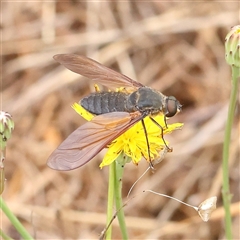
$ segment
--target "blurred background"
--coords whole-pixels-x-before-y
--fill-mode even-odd
[[[139,181],[133,190],[132,196],[136,196],[124,207],[130,239],[225,239],[221,191],[222,185],[222,173],[221,166],[224,129],[231,86],[231,71],[224,58],[224,39],[230,28],[239,22],[239,3],[214,1],[199,2],[133,1],[73,1],[47,1],[1,2],[1,50],[2,58],[1,109],[12,114],[15,124],[15,129],[7,147],[7,157],[5,164],[6,183],[3,198],[28,230],[37,239],[97,239],[104,228],[106,220],[108,167],[99,170],[99,165],[104,155],[104,151],[83,167],[69,172],[60,172],[47,168],[46,162],[49,155],[70,133],[85,122],[70,106],[94,90],[93,85],[89,80],[71,72],[53,60],[53,55],[61,53],[77,53],[93,58],[101,63],[167,95],[174,95],[183,104],[183,111],[171,119],[169,123],[184,122],[184,128],[166,137],[173,149],[157,167],[154,173],[150,171]],[[232,199],[232,210],[234,239],[239,239],[239,112],[236,111],[229,162]],[[194,210],[169,199],[148,193],[141,193],[146,188],[175,197],[188,203],[197,206],[208,197],[218,196],[217,208],[209,222],[204,223]],[[123,180],[123,194],[125,198],[132,185],[149,166],[143,158],[138,167],[131,163],[126,165]],[[2,213],[2,229],[14,239],[21,238]],[[113,221],[113,239],[121,239],[117,220]]]

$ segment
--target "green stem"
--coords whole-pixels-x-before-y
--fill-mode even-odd
[[[239,80],[238,79],[239,73],[239,69],[235,67],[232,67],[232,85],[230,99],[229,105],[228,114],[225,131],[224,141],[223,152],[223,160],[222,164],[223,172],[223,183],[222,194],[225,212],[225,220],[226,236],[228,240],[232,239],[232,229],[231,214],[230,210],[231,198],[229,183],[229,170],[228,165],[229,165],[228,161],[229,157],[229,151],[231,139],[231,131],[233,123],[235,110],[236,106],[238,89]]]
[[[115,185],[115,196],[116,208],[118,211],[117,217],[118,217],[119,224],[121,231],[122,235],[122,239],[126,240],[128,239],[127,226],[126,228],[125,217],[123,208],[122,193],[122,179],[124,168],[125,160],[123,154],[121,154],[115,162],[116,166]]]
[[[112,233],[112,227],[111,223],[109,226],[109,224],[112,220],[113,212],[113,208],[115,192],[114,190],[116,170],[115,167],[115,162],[113,162],[109,167],[109,175],[108,192],[108,198],[107,215],[107,223],[106,227],[108,227],[107,231],[106,232],[106,239],[111,239]]]
[[[1,196],[0,199],[0,207],[5,214],[16,229],[22,237],[23,239],[32,240],[33,240],[33,239],[27,231],[23,226],[12,212],[8,207],[2,198]]]
[[[4,166],[4,162],[6,155],[6,148],[5,148],[1,150],[0,151],[0,196],[4,190],[5,184],[5,177]]]

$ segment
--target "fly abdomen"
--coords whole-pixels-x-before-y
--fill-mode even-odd
[[[126,100],[129,95],[129,94],[124,93],[120,92],[95,92],[97,93],[93,93],[88,96],[84,98],[79,102],[81,106],[89,112],[98,115],[111,112],[126,112]]]

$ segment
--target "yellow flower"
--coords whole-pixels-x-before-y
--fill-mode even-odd
[[[120,136],[107,146],[108,150],[101,164],[100,163],[100,168],[111,164],[122,152],[126,155],[131,158],[133,163],[137,165],[140,160],[141,160],[142,156],[149,161],[149,155],[147,146],[146,142],[146,138],[142,123],[140,121]],[[147,135],[149,143],[151,160],[153,161],[158,158],[161,151],[166,148],[166,146],[162,138],[162,131],[149,117],[145,117],[144,122],[146,127]],[[163,128],[163,135],[170,133],[174,130],[179,129],[184,125],[182,123],[168,124],[167,129],[164,122],[164,115],[160,114],[152,118],[154,118]],[[71,107],[84,118],[89,121],[95,116],[88,112],[78,104],[76,103]],[[165,141],[167,144],[169,143]]]

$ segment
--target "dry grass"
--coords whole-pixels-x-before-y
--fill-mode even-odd
[[[125,208],[130,239],[224,239],[223,213],[221,194],[222,178],[221,171],[222,147],[230,85],[231,72],[224,59],[224,38],[230,27],[237,24],[239,19],[239,2],[192,2],[134,1],[49,2],[45,1],[9,2],[1,3],[2,25],[2,109],[12,114],[16,125],[13,135],[8,144],[5,168],[7,181],[3,197],[15,214],[19,217],[31,234],[35,235],[36,239],[96,239],[104,228],[107,196],[108,168],[100,170],[98,166],[103,156],[103,152],[82,168],[69,172],[56,172],[46,167],[46,161],[49,155],[70,133],[84,122],[69,106],[93,90],[91,82],[65,69],[52,60],[52,56],[58,53],[78,53],[92,57],[102,63],[168,95],[173,95],[184,105],[183,111],[171,120],[171,122],[184,122],[184,128],[167,137],[174,149],[157,168],[155,173],[148,172],[134,188],[133,195],[145,189],[150,189],[173,196],[192,204],[197,205],[208,197],[216,195],[218,199],[218,207],[209,223],[203,223],[193,210],[170,200],[147,193],[140,194],[127,204]],[[232,137],[232,142],[229,162],[230,166],[233,226],[235,240],[239,237],[239,119],[236,116]],[[143,160],[138,167],[128,164],[125,170],[123,192],[125,197],[131,186],[148,166]],[[2,215],[2,229],[15,239],[19,237],[6,218]],[[115,219],[113,231],[114,239],[121,238]]]

